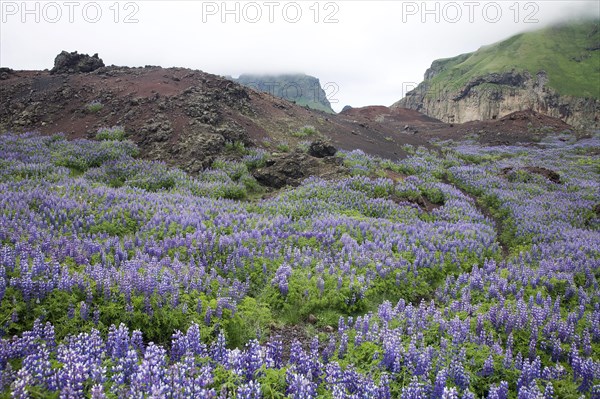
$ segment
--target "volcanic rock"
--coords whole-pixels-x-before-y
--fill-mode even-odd
[[[253,171],[253,175],[259,183],[265,186],[278,189],[287,186],[298,186],[306,178],[310,176],[317,176],[325,178],[334,177],[339,177],[345,173],[345,169],[340,164],[340,162],[327,161],[333,158],[329,157],[324,159],[315,157],[300,151],[296,151],[292,153],[277,155],[267,162],[266,166]]]
[[[85,73],[94,71],[105,66],[103,60],[99,58],[97,53],[92,56],[85,54],[80,54],[76,51],[70,53],[66,51],[63,51],[56,56],[53,67],[50,72],[51,74],[62,73],[67,73],[71,74],[76,73]]]
[[[5,80],[9,78],[9,75],[13,73],[14,71],[11,69],[6,67],[2,67],[1,69],[0,67],[0,80]]]
[[[338,150],[332,145],[328,141],[318,140],[311,143],[309,147],[308,152],[311,156],[319,158],[323,158],[335,155]]]

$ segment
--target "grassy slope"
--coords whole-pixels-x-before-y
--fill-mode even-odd
[[[585,48],[596,47],[600,39],[599,20],[550,27],[536,31],[519,34],[501,42],[483,47],[472,53],[437,61],[438,68],[445,69],[430,81],[430,87],[454,91],[461,88],[471,79],[493,72],[504,72],[514,70],[528,70],[533,76],[542,69],[548,74],[550,87],[554,88],[559,94],[586,97],[600,98],[600,50],[592,51]],[[574,60],[579,58],[580,62]]]

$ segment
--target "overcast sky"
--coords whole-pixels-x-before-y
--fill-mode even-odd
[[[344,105],[360,106],[378,104],[389,105],[401,98],[405,92],[421,81],[424,73],[433,60],[472,51],[520,32],[539,28],[564,19],[600,14],[600,3],[596,1],[414,1],[238,1],[96,1],[26,2],[0,0],[0,65],[18,69],[43,69],[52,67],[54,58],[61,50],[98,53],[107,65],[141,66],[150,65],[189,67],[216,74],[237,76],[242,73],[304,72],[319,78],[335,110],[339,111]]]

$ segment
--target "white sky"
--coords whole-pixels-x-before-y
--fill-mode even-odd
[[[54,58],[61,50],[98,53],[107,65],[140,66],[151,65],[188,67],[216,74],[237,76],[242,73],[267,73],[302,72],[318,77],[323,85],[328,84],[328,96],[336,112],[349,103],[353,107],[378,104],[389,105],[403,97],[404,93],[422,80],[423,74],[433,60],[472,51],[520,32],[539,28],[563,19],[600,15],[600,2],[594,1],[388,1],[232,1],[31,1],[25,2],[0,0],[0,65],[18,69],[43,69],[52,67]],[[125,23],[126,16],[132,13],[133,22]],[[329,14],[332,23],[324,22]]]

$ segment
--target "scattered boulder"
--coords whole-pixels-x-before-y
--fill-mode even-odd
[[[86,73],[94,71],[105,66],[103,60],[99,58],[97,53],[92,56],[85,54],[80,54],[76,51],[70,53],[66,51],[63,51],[56,56],[53,67],[50,72],[51,74],[64,73],[72,74],[79,73]]]
[[[315,157],[300,151],[296,151],[292,153],[277,155],[268,161],[265,167],[254,170],[253,175],[261,185],[278,189],[287,186],[298,186],[306,178],[310,176],[317,176],[325,178],[334,177],[338,177],[345,174],[345,169],[339,162],[329,161],[336,158],[330,157],[324,159]]]
[[[300,179],[304,177],[304,170],[301,164],[306,164],[306,158],[298,154],[293,154],[290,156],[281,156],[268,162],[267,163],[266,167],[258,169],[253,172],[253,175],[259,183],[265,186],[278,189],[287,185],[296,186],[300,184]]]
[[[322,140],[318,140],[311,143],[309,147],[308,152],[311,156],[319,158],[323,158],[336,155],[337,149],[328,142]]]
[[[10,74],[14,73],[14,72],[11,68],[5,67],[1,67],[0,70],[0,80],[4,80],[8,79]]]

